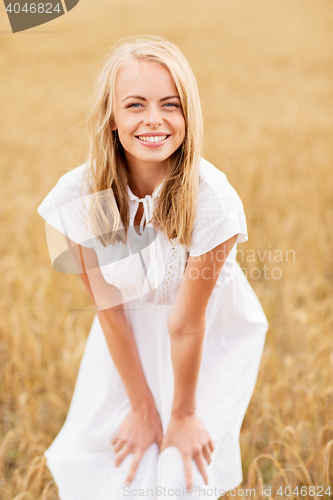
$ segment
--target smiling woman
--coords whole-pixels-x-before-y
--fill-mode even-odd
[[[262,307],[236,260],[237,243],[248,241],[246,219],[242,202],[224,174],[201,157],[202,117],[196,82],[187,60],[175,45],[160,37],[139,37],[126,40],[115,47],[106,60],[96,85],[96,102],[89,118],[91,138],[88,162],[63,176],[38,208],[38,212],[56,229],[65,236],[83,282],[94,301],[96,313],[87,342],[67,419],[59,434],[46,452],[47,464],[58,486],[61,500],[117,500],[136,497],[138,490],[148,492],[146,498],[153,500],[163,488],[180,492],[177,499],[187,498],[186,488],[192,487],[191,499],[200,500],[199,489],[216,500],[222,493],[238,486],[243,477],[239,443],[241,425],[255,385],[268,324]],[[132,231],[139,224],[140,232]]]
[[[115,87],[114,109],[111,129],[118,132],[119,139],[123,147],[126,160],[131,172],[132,186],[132,191],[140,197],[152,192],[157,182],[165,177],[167,173],[168,160],[171,156],[181,145],[185,137],[185,121],[180,102],[178,92],[169,70],[164,66],[158,63],[144,60],[134,60],[122,66],[118,72]]]

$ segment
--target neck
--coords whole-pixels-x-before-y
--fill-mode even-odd
[[[147,195],[152,195],[153,192],[157,184],[165,178],[167,170],[167,162],[162,162],[158,163],[152,162],[144,162],[144,164],[139,160],[133,157],[129,158],[126,156],[129,174],[129,186],[134,195],[138,196],[139,198],[143,198]]]

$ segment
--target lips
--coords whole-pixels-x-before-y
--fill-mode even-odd
[[[160,133],[148,133],[136,136],[135,136],[141,145],[147,148],[158,148],[163,146],[168,140],[171,135],[170,134],[166,134],[162,132],[158,132]]]
[[[162,141],[166,140],[169,135],[167,134],[161,134],[157,135],[143,135],[135,136],[140,139],[140,141],[152,143],[162,142]]]

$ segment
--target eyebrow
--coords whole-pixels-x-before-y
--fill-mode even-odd
[[[146,98],[141,96],[135,95],[131,95],[133,96],[128,96],[124,98],[122,102],[123,102],[127,99],[132,98],[141,100],[146,101]],[[170,99],[174,98],[178,98],[180,101],[180,97],[177,95],[172,95],[170,96],[165,97],[161,99],[160,98],[160,102]]]

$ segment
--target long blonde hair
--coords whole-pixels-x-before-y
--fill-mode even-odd
[[[167,172],[151,221],[154,227],[159,226],[169,240],[176,239],[180,244],[190,247],[191,233],[195,217],[196,204],[199,188],[199,162],[202,148],[203,124],[200,102],[195,77],[187,60],[176,45],[161,37],[146,35],[121,39],[108,54],[96,81],[93,106],[87,120],[89,132],[89,150],[84,179],[88,176],[89,192],[95,194],[108,190],[112,195],[107,198],[100,196],[94,196],[88,215],[91,229],[104,247],[117,241],[126,241],[129,218],[129,201],[127,189],[129,174],[123,150],[116,131],[111,131],[111,120],[113,116],[114,91],[117,72],[123,64],[138,59],[159,63],[169,70],[178,91],[185,122],[185,137],[183,143],[169,158]],[[120,230],[123,225],[124,232]]]

